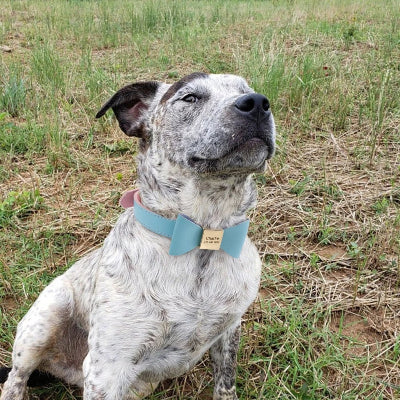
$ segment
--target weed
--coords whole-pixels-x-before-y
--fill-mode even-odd
[[[307,173],[303,172],[303,179],[296,181],[292,180],[291,178],[289,181],[290,186],[291,184],[290,193],[296,194],[298,196],[302,195],[307,189],[312,179]]]
[[[111,155],[119,155],[124,154],[128,152],[134,153],[135,151],[134,147],[132,142],[131,142],[120,140],[115,143],[111,144],[103,144],[105,152]]]
[[[321,213],[321,218],[319,230],[317,235],[319,243],[323,245],[327,245],[333,243],[338,237],[336,230],[331,224],[330,219],[330,215],[332,211],[333,203],[327,203],[324,207]]]
[[[9,75],[8,80],[4,81],[2,85],[2,91],[0,94],[0,110],[8,112],[11,116],[15,117],[20,115],[25,106],[26,98],[26,89],[24,81],[18,74],[13,73]]]
[[[315,268],[317,268],[318,264],[320,261],[320,257],[315,253],[311,253],[310,256],[310,265]]]
[[[22,192],[13,191],[9,192],[7,196],[0,203],[0,226],[4,227],[11,224],[15,217],[20,218],[24,218],[28,216],[32,213],[42,208],[44,203],[44,199],[40,194],[38,189],[31,191],[20,191]]]
[[[18,125],[6,119],[0,120],[0,152],[3,156],[15,154],[38,153],[44,149],[46,141],[46,129],[35,124],[34,122]]]
[[[372,206],[372,209],[378,214],[385,214],[387,211],[390,204],[390,202],[388,198],[384,197],[375,202]]]
[[[324,218],[322,224],[318,233],[318,240],[320,244],[326,245],[331,243],[335,241],[337,237],[337,235],[336,231],[333,227],[329,226],[329,222],[327,218]]]
[[[358,31],[356,26],[352,25],[347,27],[346,27],[343,32],[343,37],[346,47],[347,48],[351,47],[350,46],[356,39]]]

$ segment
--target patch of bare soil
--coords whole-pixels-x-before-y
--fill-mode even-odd
[[[357,313],[358,309],[353,312],[349,311],[345,313],[338,313],[334,314],[330,323],[330,329],[334,332],[339,333],[341,337],[343,346],[351,355],[362,356],[369,352],[376,352],[378,348],[378,343],[380,343],[382,338],[380,332],[377,332],[370,324],[367,318],[361,316]],[[352,342],[353,346],[348,346],[349,342]]]

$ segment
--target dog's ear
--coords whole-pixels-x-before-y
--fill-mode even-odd
[[[96,119],[102,117],[110,107],[112,109],[119,123],[120,128],[126,135],[144,138],[145,134],[144,129],[144,116],[158,89],[161,84],[160,82],[152,81],[147,82],[139,82],[124,87],[117,92],[107,101],[96,115]]]

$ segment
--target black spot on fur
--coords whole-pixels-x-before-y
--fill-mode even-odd
[[[200,252],[199,250],[198,261],[198,266],[200,271],[203,271],[208,265],[213,254],[213,252],[209,250],[201,250]]]

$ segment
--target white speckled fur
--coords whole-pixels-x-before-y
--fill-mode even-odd
[[[240,257],[236,259],[221,251],[194,250],[178,257],[168,255],[170,240],[147,230],[135,220],[133,208],[129,208],[121,216],[101,247],[80,260],[45,289],[18,326],[13,352],[13,367],[3,389],[1,400],[23,400],[28,377],[34,369],[46,370],[70,383],[84,387],[84,400],[113,400],[142,398],[154,390],[159,381],[184,374],[209,350],[213,362],[215,382],[214,400],[237,400],[235,385],[235,364],[241,317],[257,294],[261,265],[255,246],[247,238]],[[142,150],[138,158],[139,184],[143,204],[154,211],[171,218],[180,213],[187,215],[201,225],[213,229],[228,227],[245,220],[247,209],[255,205],[256,196],[250,173],[263,170],[266,159],[273,155],[275,134],[272,113],[262,122],[255,122],[235,109],[235,100],[253,92],[242,78],[230,75],[212,75],[194,74],[171,86],[156,82],[131,87],[138,99],[124,104],[127,91],[117,93],[103,109],[101,115],[112,106],[125,133],[141,137]],[[247,146],[247,142],[255,136],[261,137],[265,145]],[[189,94],[196,94],[194,103],[183,99]]]

